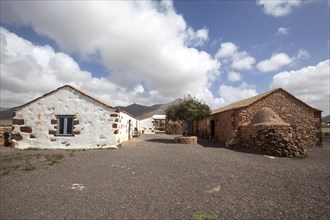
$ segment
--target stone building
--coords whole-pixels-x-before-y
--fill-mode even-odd
[[[13,124],[11,138],[14,142],[16,148],[62,148],[66,149],[79,148],[97,148],[116,147],[121,143],[130,139],[133,135],[133,130],[138,127],[138,120],[127,113],[112,107],[69,85],[65,85],[38,98],[19,107],[16,106],[13,117]]]
[[[293,156],[298,157],[302,157],[306,156],[307,152],[303,143],[300,143],[296,136],[293,128],[290,124],[286,123],[273,111],[269,108],[264,107],[255,114],[251,122],[251,123],[240,126],[237,133],[236,138],[231,139],[228,145],[239,145],[245,147],[251,148],[259,152],[264,153],[270,155],[290,157]]]
[[[141,119],[139,125],[139,132],[140,130],[142,134],[153,134],[161,132],[165,132],[165,126],[166,116],[164,115],[153,115],[152,117],[144,118],[146,119]]]
[[[256,96],[239,101],[213,111],[210,117],[197,123],[195,123],[194,130],[197,135],[202,138],[228,145],[237,135],[238,129],[244,125],[250,124],[255,114],[263,108],[266,107],[272,110],[280,117],[283,122],[288,124],[292,127],[295,137],[295,141],[303,147],[321,146],[322,137],[321,134],[321,111],[310,106],[298,99],[282,88],[277,88]]]

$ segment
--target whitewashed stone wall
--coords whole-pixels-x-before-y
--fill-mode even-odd
[[[119,119],[117,123],[118,126],[117,126],[115,131],[114,132],[116,135],[116,142],[119,144],[128,140],[132,138],[133,136],[133,131],[139,127],[139,121],[131,116],[123,112],[120,112],[118,115],[117,119]]]
[[[151,116],[150,118],[147,118],[140,121],[140,124],[139,129],[142,133],[147,134],[154,134],[155,132],[154,127],[154,123],[153,125],[154,120]]]
[[[17,109],[13,118],[13,124],[12,139],[16,139],[16,148],[62,148],[66,149],[83,148],[117,147],[118,142],[115,132],[118,128],[116,126],[116,117],[112,117],[118,114],[117,110],[106,106],[88,97],[69,87],[64,87],[59,90],[51,94],[41,98],[36,101]],[[74,136],[57,136],[57,120],[56,115],[74,115],[74,128],[73,132]],[[118,140],[123,142],[125,138]]]

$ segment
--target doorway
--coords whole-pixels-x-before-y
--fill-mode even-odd
[[[128,123],[128,139],[132,138],[131,137],[131,120],[129,120]]]
[[[211,120],[211,129],[210,134],[213,139],[215,135],[215,120]]]

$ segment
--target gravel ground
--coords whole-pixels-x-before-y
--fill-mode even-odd
[[[231,150],[206,144],[198,145],[182,145],[172,143],[173,136],[161,135],[145,135],[127,142],[118,150],[92,150],[75,152],[70,157],[66,155],[60,163],[47,169],[38,169],[22,175],[13,175],[3,176],[0,180],[0,219],[193,219],[195,214],[201,211],[208,213],[216,219],[330,219],[330,150],[329,141],[324,148],[311,148],[307,159],[271,158],[238,150]]]

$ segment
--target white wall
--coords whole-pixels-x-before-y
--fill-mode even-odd
[[[119,133],[116,138],[117,138],[117,143],[121,143],[130,139],[133,137],[133,130],[136,128],[138,128],[139,122],[139,121],[131,116],[124,112],[120,112],[119,117],[120,118]],[[130,122],[130,127],[129,125]]]
[[[152,122],[155,120],[151,117],[149,118],[145,118],[147,119],[140,120],[139,130],[142,131],[144,131],[144,134],[154,134],[154,126]]]
[[[141,120],[140,121],[139,129],[140,131],[144,131],[144,134],[154,134],[155,132],[155,128],[154,124],[155,120],[165,120],[166,118],[166,116],[164,115],[155,115],[151,117]]]
[[[109,116],[115,112],[115,109],[107,107],[69,87],[63,87],[62,89],[53,93],[17,110],[15,118],[24,119],[24,125],[14,125],[13,135],[14,134],[19,132],[23,138],[21,141],[17,141],[16,148],[27,148],[31,147],[36,148],[63,148],[65,149],[80,148],[116,147],[118,143],[113,125],[115,118]],[[74,136],[66,137],[49,134],[49,130],[54,130],[54,124],[51,124],[51,119],[56,119],[56,115],[67,115],[75,115],[77,120],[79,120],[79,124],[74,126],[76,131],[81,133]],[[20,127],[22,126],[28,126],[32,128],[32,133],[20,132]],[[36,136],[32,139],[30,135]],[[124,128],[120,130],[122,132]]]

